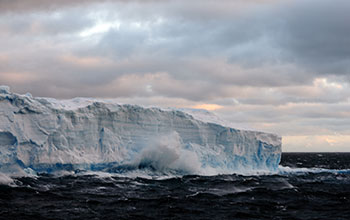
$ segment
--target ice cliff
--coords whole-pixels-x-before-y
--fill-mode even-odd
[[[134,169],[148,169],[163,172],[178,172],[188,174],[209,174],[242,172],[256,170],[276,170],[280,161],[281,149],[281,138],[275,135],[260,132],[239,130],[212,123],[201,121],[186,113],[176,110],[164,110],[157,108],[148,108],[132,105],[120,105],[115,103],[88,99],[76,99],[63,101],[46,98],[33,98],[30,94],[22,95],[11,93],[8,87],[0,85],[0,172],[11,173],[22,171],[52,172],[58,170],[100,170],[112,172],[123,172]]]

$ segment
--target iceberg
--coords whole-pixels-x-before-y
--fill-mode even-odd
[[[32,97],[29,93],[23,95],[12,93],[7,86],[0,86],[0,173],[28,173],[39,172],[50,173],[61,170],[74,171],[78,170],[120,172],[127,172],[131,170],[147,169],[155,172],[205,175],[231,173],[243,173],[253,171],[277,171],[281,155],[281,137],[263,132],[238,130],[216,123],[199,120],[192,115],[176,109],[164,109],[153,107],[143,107],[135,105],[119,104],[110,100],[79,98],[68,100],[58,100],[51,98]]]

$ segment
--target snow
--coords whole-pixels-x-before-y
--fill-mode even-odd
[[[48,98],[42,97],[41,99],[48,101],[51,104],[52,108],[66,110],[76,110],[80,108],[83,108],[94,103],[99,101],[98,99],[88,98],[84,98],[80,97],[72,99],[60,100],[59,100],[52,98]]]
[[[8,86],[0,85],[0,94],[9,94],[10,92],[10,88]]]
[[[159,172],[208,175],[227,173],[241,173],[264,170],[273,171],[278,169],[281,153],[281,138],[276,135],[259,132],[238,130],[223,125],[218,118],[210,113],[199,110],[184,110],[152,108],[147,108],[134,105],[124,105],[118,104],[113,100],[102,100],[87,98],[77,98],[69,100],[58,100],[50,98],[34,98],[30,94],[22,95],[11,93],[8,87],[0,86],[0,172],[5,173],[26,172],[55,172],[59,170],[71,171],[76,169],[96,171],[124,172],[128,170],[143,169],[149,169]]]

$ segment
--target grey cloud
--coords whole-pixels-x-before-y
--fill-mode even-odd
[[[347,13],[337,13],[338,7],[331,7],[332,16],[328,19],[322,19],[322,12],[330,6],[331,2],[323,1],[317,5],[300,1],[285,3],[276,3],[277,7],[270,3],[254,4],[254,10],[236,10],[250,4],[240,2],[224,6],[208,1],[199,6],[195,3],[188,3],[187,7],[183,7],[183,2],[177,3],[171,2],[161,3],[153,1],[147,4],[133,0],[133,4],[121,3],[124,5],[109,3],[114,10],[109,15],[111,19],[121,19],[127,23],[121,26],[120,30],[110,30],[96,47],[91,49],[97,56],[104,56],[109,55],[119,59],[125,59],[131,57],[142,57],[142,55],[158,57],[166,57],[170,60],[186,59],[191,60],[198,57],[219,58],[247,69],[269,66],[280,66],[291,63],[296,66],[299,70],[287,73],[274,69],[260,78],[261,74],[248,74],[240,79],[239,73],[223,73],[222,82],[228,82],[249,85],[253,83],[257,85],[276,86],[292,83],[310,83],[319,72],[334,73],[346,73],[349,67],[347,46],[348,34]],[[149,22],[150,30],[137,30],[128,28],[128,22]],[[161,71],[165,71],[178,75],[177,70],[157,68]],[[160,24],[155,24],[157,17],[164,17],[164,22]],[[183,71],[195,74],[196,68]],[[49,29],[54,26],[49,24],[46,32],[61,28]],[[349,4],[344,3],[341,11],[345,11]],[[154,63],[154,66],[165,66],[160,63]],[[79,4],[80,1],[75,1],[71,4]],[[313,10],[314,14],[310,15],[309,10]],[[71,25],[72,29],[80,24]],[[63,1],[62,5],[71,5]],[[8,3],[9,7],[17,3]],[[305,73],[304,68],[308,69],[309,73]],[[53,1],[50,5],[58,5]],[[221,16],[219,12],[223,12]]]
[[[77,96],[110,97],[128,103],[163,106],[190,107],[203,104],[217,104],[220,108],[216,112],[239,128],[254,129],[288,135],[311,135],[335,133],[350,134],[349,121],[350,68],[349,47],[349,4],[346,0],[328,1],[324,0],[250,1],[239,0],[218,2],[209,0],[193,1],[97,1],[68,0],[58,1],[30,0],[26,1],[0,0],[0,84],[9,84],[13,91],[21,93],[30,92],[37,96],[49,96],[61,98],[70,98]],[[93,27],[100,22],[120,22],[118,27],[113,26],[84,37],[80,33]]]
[[[98,51],[104,54],[108,54],[113,57],[120,58],[118,57],[124,58],[139,52],[138,50],[142,50],[142,49],[146,43],[147,38],[143,32],[139,31],[134,31],[130,30],[122,25],[119,30],[113,29],[108,32],[101,40],[101,42],[97,45]]]
[[[83,5],[89,3],[96,2],[96,0],[58,0],[60,1],[55,0],[51,1],[41,0],[28,0],[24,1],[18,0],[0,0],[0,11],[5,12],[12,12],[17,13],[39,11],[55,10],[61,8]]]
[[[263,130],[284,135],[320,135],[336,133],[340,133],[346,135],[350,135],[349,120],[349,110],[350,106],[349,103],[337,104],[316,104],[300,103],[281,106],[254,106],[242,104],[228,107],[216,111],[223,117],[237,126],[249,126],[249,129],[256,129]]]
[[[266,1],[259,3],[253,1],[244,3],[242,1],[228,2],[224,4],[218,4],[211,1],[202,1],[200,5],[198,1],[188,2],[185,8],[183,1],[173,2],[146,1],[147,3],[139,1],[118,1],[119,3],[108,3],[108,7],[115,9],[109,14],[110,18],[120,18],[126,21],[153,21],[158,17],[166,18],[164,24],[157,26],[151,26],[151,32],[135,33],[124,28],[123,32],[118,31],[110,32],[104,39],[102,44],[109,44],[118,53],[131,54],[133,45],[140,46],[140,41],[148,45],[145,52],[162,51],[167,55],[174,54],[178,56],[220,56],[226,58],[231,62],[247,67],[259,67],[266,64],[293,63],[309,69],[313,72],[336,73],[349,73],[349,47],[345,46],[349,44],[349,15],[348,10],[350,5],[347,1],[339,0],[337,4],[326,0],[316,1],[310,0],[308,1],[290,1],[282,2]],[[21,8],[55,8],[77,6],[88,3],[97,3],[97,1],[17,1],[10,1],[2,0],[3,9],[14,10]],[[155,44],[149,45],[151,40],[159,41]],[[66,22],[69,27],[70,22]]]
[[[255,83],[260,86],[265,85],[271,86],[276,85],[286,85],[283,83],[310,83],[319,74],[325,73],[346,74],[349,68],[347,40],[350,39],[346,31],[349,30],[346,15],[340,12],[340,17],[331,19],[325,23],[323,20],[311,19],[307,11],[313,7],[318,12],[312,16],[321,17],[321,12],[327,8],[330,3],[324,2],[319,5],[308,4],[304,5],[300,0],[295,3],[285,4],[279,4],[275,7],[254,10],[255,14],[249,14],[245,12],[240,15],[225,16],[211,19],[211,17],[201,20],[189,20],[185,19],[189,11],[176,9],[179,14],[174,14],[159,25],[152,25],[155,15],[150,13],[145,19],[151,21],[151,30],[140,32],[130,30],[126,32],[112,31],[101,41],[101,45],[106,45],[120,57],[134,55],[134,53],[168,57],[172,59],[204,57],[225,59],[234,65],[238,65],[246,69],[257,68],[268,66],[282,66],[288,64],[294,64],[299,70],[285,74],[276,70],[272,73],[266,73],[262,80],[257,76],[246,75],[244,84]],[[161,11],[154,11],[161,17],[165,13]],[[314,25],[316,28],[314,32],[310,31]],[[167,12],[172,9],[162,7]],[[226,74],[225,78],[229,78],[232,74]],[[235,81],[242,85],[242,80]],[[153,9],[145,7],[145,11]],[[311,20],[308,24],[302,22]],[[298,13],[297,19],[293,14]],[[168,72],[174,72],[168,68]],[[232,79],[238,79],[234,75]],[[270,84],[271,80],[277,80]],[[306,10],[301,11],[304,6]],[[134,17],[137,22],[138,17]],[[336,28],[332,27],[337,24]],[[343,7],[346,8],[348,4]]]
[[[284,26],[283,27],[280,38],[278,40],[279,44],[284,50],[288,51],[290,61],[299,63],[311,69],[320,73],[343,74],[350,74],[350,23],[349,25],[350,16],[349,12],[350,8],[350,1],[339,0],[335,2],[331,1],[322,0],[320,1],[297,1],[297,4],[289,4],[288,9],[284,9],[280,15]]]
[[[69,9],[69,10],[51,13],[39,13],[23,14],[19,14],[15,16],[8,14],[2,15],[2,19],[0,21],[0,29],[3,35],[6,34],[14,36],[22,36],[40,38],[44,37],[48,35],[66,34],[70,34],[75,33],[81,31],[86,28],[91,26],[95,23],[91,18],[84,16],[79,15],[83,11],[76,9]]]

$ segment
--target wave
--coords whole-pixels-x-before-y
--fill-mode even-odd
[[[277,173],[277,174],[282,175],[296,174],[300,174],[315,173],[323,173],[340,174],[350,174],[350,169],[334,169],[316,168],[294,168],[286,166],[279,166]]]
[[[0,173],[0,185],[10,185],[10,186],[15,184],[14,181],[14,179],[10,176],[6,174],[2,173]]]
[[[186,176],[193,176],[185,172],[176,172],[173,170],[167,169],[166,166],[158,164],[152,168],[148,167],[137,169],[129,169],[122,172],[91,171],[59,171],[48,174],[39,174],[30,172],[13,175],[2,173],[0,173],[0,185],[7,185],[13,187],[20,186],[23,184],[17,180],[23,177],[36,179],[42,175],[46,176],[48,175],[54,178],[58,178],[66,176],[73,176],[77,177],[92,176],[95,178],[104,179],[111,179],[115,177],[131,179],[139,179],[164,180],[178,178],[182,178]],[[220,179],[224,178],[230,180],[230,175],[246,177],[257,177],[257,178],[265,176],[279,176],[283,177],[298,176],[314,174],[349,175],[350,173],[350,169],[334,169],[312,168],[295,168],[284,166],[279,166],[277,171],[259,171],[227,173],[226,172],[220,173],[203,173],[199,175],[198,174],[194,175],[200,177],[213,177],[215,176]],[[153,168],[158,166],[162,168],[157,171]],[[237,189],[237,193],[241,190]]]

